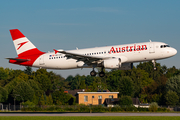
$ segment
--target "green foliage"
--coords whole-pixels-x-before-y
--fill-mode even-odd
[[[25,108],[26,106],[30,107],[34,107],[36,105],[34,103],[28,100],[28,101],[25,102],[20,105],[23,105]]]
[[[76,89],[80,89],[80,87],[85,87],[85,85],[82,81],[86,80],[85,79],[85,76],[76,75],[73,79],[71,84],[71,88],[72,90]]]
[[[175,107],[173,106],[176,106],[177,102],[178,104],[179,98],[177,94],[177,93],[170,90],[169,90],[165,96],[166,102],[167,105]]]
[[[71,105],[75,104],[75,99],[72,95],[64,93],[65,92],[61,89],[59,90],[57,90],[53,92],[52,97],[54,104],[59,105]]]
[[[6,89],[5,89],[2,87],[0,87],[0,103],[3,102],[5,102],[6,101],[8,97],[8,93],[7,93]]]
[[[24,71],[25,74],[30,75],[32,74],[32,68],[28,66],[26,66],[26,69]]]
[[[7,80],[9,75],[9,70],[7,69],[2,68],[4,67],[0,67],[0,80]]]
[[[45,98],[47,99],[46,104],[47,105],[53,105],[53,100],[51,94]]]
[[[85,116],[60,116],[62,117],[54,116],[14,116],[16,117],[12,116],[0,116],[0,119],[3,120],[11,120],[15,119],[20,120],[33,120],[31,119],[36,120],[93,120],[91,119],[96,120],[178,120],[179,118],[179,116],[93,116],[89,117]],[[62,112],[64,111],[59,111]],[[131,114],[130,112],[129,114]]]
[[[43,93],[40,97],[38,104],[39,105],[46,105],[46,101]]]
[[[121,96],[119,100],[119,104],[120,106],[125,105],[132,105],[132,100],[130,96]]]
[[[130,77],[126,76],[125,76],[121,78],[120,77],[119,84],[119,96],[125,95],[130,96],[132,95],[133,91],[133,83]]]
[[[13,97],[16,97],[16,100],[19,101],[23,101],[24,100],[25,101],[30,100],[31,101],[33,97],[34,93],[34,91],[31,86],[26,83],[27,82],[22,81],[16,85],[13,90]]]
[[[52,86],[50,78],[48,76],[48,71],[47,73],[46,69],[38,69],[34,74],[33,79],[39,83],[39,85],[40,89],[46,92],[47,92],[47,91],[52,89]]]
[[[158,104],[156,102],[152,102],[149,107],[149,111],[154,112],[156,112],[158,109]]]
[[[180,75],[179,75],[177,76],[176,76],[169,78],[166,84],[166,91],[172,90],[172,91],[176,92],[179,97],[180,95]]]
[[[86,89],[86,87],[85,80],[81,80],[80,84],[79,89]]]
[[[27,81],[27,83],[34,91],[37,96],[41,95],[43,91],[39,88],[39,83],[31,79]]]
[[[101,78],[97,76],[93,77],[89,75],[87,76],[82,76],[78,75],[74,76],[69,76],[65,79],[59,75],[52,72],[53,71],[48,72],[44,69],[40,69],[32,72],[32,69],[28,66],[24,71],[20,70],[14,70],[0,67],[0,102],[9,103],[13,104],[13,99],[15,94],[17,94],[16,100],[22,103],[22,98],[26,101],[28,100],[32,102],[37,105],[68,105],[75,104],[75,98],[68,94],[64,93],[64,90],[85,89],[90,92],[95,92],[98,90],[109,90],[112,92],[118,92],[119,90],[119,95],[127,95],[132,97],[136,97],[140,98],[140,102],[147,103],[156,102],[161,105],[173,105],[175,104],[179,106],[180,102],[175,102],[178,101],[173,99],[176,98],[176,94],[177,94],[179,101],[180,91],[180,77],[177,75],[180,75],[180,70],[174,67],[168,68],[165,65],[161,66],[158,62],[156,65],[157,69],[155,72],[154,70],[152,62],[143,62],[138,65],[130,70],[117,70],[105,71],[106,73],[105,77]],[[171,96],[168,91],[172,91],[177,93],[171,97]],[[109,108],[107,109],[101,108],[105,111],[110,111],[115,108]],[[60,107],[58,111],[63,111]],[[22,87],[24,83],[26,87]],[[166,102],[170,100],[172,102]],[[71,107],[66,109],[72,109]],[[22,93],[19,91],[23,91]],[[24,95],[27,94],[27,96]],[[122,109],[125,110],[125,108]]]
[[[166,76],[168,78],[179,75],[180,74],[180,70],[176,69],[176,67],[174,66],[172,67],[167,69]]]

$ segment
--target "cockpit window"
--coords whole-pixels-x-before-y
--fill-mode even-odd
[[[171,47],[169,45],[161,45],[160,48],[162,48]]]

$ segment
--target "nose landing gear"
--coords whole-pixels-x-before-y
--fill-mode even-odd
[[[152,60],[152,62],[154,66],[154,70],[157,70],[156,65],[156,61],[154,60]]]

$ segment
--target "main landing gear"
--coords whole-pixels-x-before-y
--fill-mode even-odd
[[[105,75],[104,70],[103,72],[104,67],[102,67],[101,70],[101,72],[99,72],[99,76],[102,77],[106,76]],[[93,69],[90,73],[91,76],[96,76],[97,73],[96,72],[94,69],[93,67]]]

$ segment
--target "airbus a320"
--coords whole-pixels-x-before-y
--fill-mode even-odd
[[[156,69],[155,66],[155,61],[158,60],[168,58],[173,56],[177,53],[176,49],[171,47],[167,44],[162,42],[146,42],[130,44],[116,45],[107,46],[103,47],[99,47],[83,49],[69,50],[66,51],[61,49],[46,53],[39,50],[17,29],[12,29],[10,31],[18,57],[14,58],[8,58],[10,63],[19,65],[35,67],[49,69],[64,69],[87,68],[92,68],[92,71],[90,73],[91,76],[96,76],[97,72],[93,69],[100,66],[101,70],[99,73],[100,78],[105,76],[105,73],[102,71],[105,69],[112,69],[127,70],[132,69],[134,61],[135,62],[152,61],[154,65],[154,69]]]

